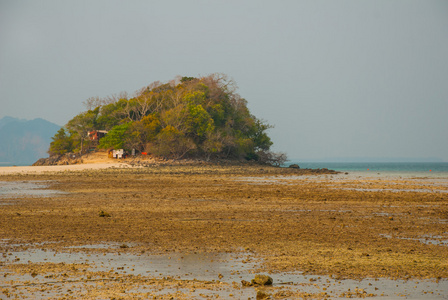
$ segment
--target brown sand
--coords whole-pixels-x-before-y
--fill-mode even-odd
[[[204,164],[183,166],[131,167],[115,163],[97,163],[83,165],[48,167],[20,167],[0,169],[0,181],[46,181],[49,187],[66,193],[42,197],[4,196],[0,214],[0,235],[2,252],[35,248],[60,251],[74,245],[85,245],[111,242],[133,246],[128,249],[113,249],[108,252],[125,251],[135,253],[186,253],[197,252],[220,253],[250,253],[254,258],[264,261],[254,272],[280,272],[299,271],[305,274],[329,275],[336,279],[353,278],[448,279],[448,247],[444,244],[447,239],[448,199],[446,181],[436,182],[426,179],[372,178],[356,178],[343,175],[315,175],[309,171],[277,168],[256,165],[222,166]],[[153,278],[138,278],[118,273],[105,290],[97,286],[88,293],[67,294],[93,298],[106,296],[117,295],[117,289],[129,289],[149,280],[161,290],[184,284],[187,291],[199,286],[206,290],[218,290],[221,286],[216,282],[210,283]],[[39,272],[59,278],[65,272],[68,278],[84,278],[77,265],[58,266],[50,264],[12,264],[4,262],[2,268],[11,272]],[[280,288],[269,292],[274,299],[306,297],[303,293]],[[176,295],[171,290],[166,298],[187,299],[194,296],[185,291]],[[111,278],[111,273],[91,273],[90,278]],[[323,292],[310,295],[316,298],[326,298]],[[140,297],[152,296],[164,298],[151,292]],[[116,287],[117,280],[123,283],[122,287]]]

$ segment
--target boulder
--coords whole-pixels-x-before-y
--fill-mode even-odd
[[[291,168],[301,169],[300,168],[298,164],[297,164],[292,164],[288,167]]]
[[[271,285],[273,284],[273,280],[270,276],[266,275],[256,275],[254,279],[252,279],[252,284],[257,285]]]
[[[271,299],[269,294],[268,294],[263,291],[259,290],[260,291],[257,291],[256,299],[258,300]]]

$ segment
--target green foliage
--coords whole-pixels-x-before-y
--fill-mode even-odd
[[[250,135],[252,140],[253,140],[255,146],[255,150],[258,151],[260,150],[267,151],[273,143],[272,142],[266,133],[266,129],[267,130],[272,127],[271,126],[262,122],[254,117],[252,118],[256,121],[252,129],[253,130]]]
[[[209,132],[213,132],[215,128],[213,120],[205,109],[200,105],[188,105],[188,116],[186,122],[187,132],[195,137],[203,140],[204,136]]]
[[[168,125],[160,131],[160,132],[157,136],[156,141],[152,144],[150,148],[151,152],[158,156],[168,157],[178,159],[183,157],[190,151],[196,149],[196,144],[192,140],[187,137],[181,132],[172,126]]]
[[[181,81],[182,83],[194,80],[195,79],[197,79],[193,77],[189,77],[185,76],[181,78]]]
[[[86,136],[88,132],[95,129],[96,125],[96,121],[99,111],[99,107],[98,107],[93,110],[89,110],[76,116],[67,123],[66,128],[70,131],[76,132],[81,136]]]
[[[72,151],[87,141],[87,133],[92,130],[109,130],[108,134],[100,140],[100,148],[123,148],[127,150],[135,149],[148,152],[158,156],[178,158],[187,156],[191,157],[244,158],[258,159],[260,151],[268,151],[272,143],[266,132],[270,126],[249,113],[246,100],[235,94],[235,84],[225,76],[218,74],[213,74],[202,78],[186,77],[165,83],[155,82],[147,87],[142,88],[135,98],[128,99],[124,97],[118,98],[97,99],[91,103],[91,108],[98,103],[95,108],[79,114],[67,123],[66,127],[70,134],[63,132],[56,134],[50,149],[51,154],[66,151]]]
[[[105,137],[100,140],[99,147],[103,149],[113,148],[116,149],[122,149],[127,137],[128,129],[129,129],[131,125],[130,123],[120,125],[116,126],[110,131],[108,133]]]
[[[145,148],[151,143],[155,141],[156,137],[162,129],[160,120],[156,114],[152,114],[144,117],[139,121],[132,122],[128,130],[128,136],[124,146],[124,148],[129,149],[136,149],[142,152],[146,150]]]
[[[72,151],[73,147],[73,140],[70,136],[66,134],[65,128],[61,128],[55,135],[52,139],[53,140],[50,144],[49,153],[51,155],[61,155]]]
[[[211,105],[209,108],[209,113],[213,120],[216,125],[216,126],[221,127],[225,124],[226,118],[226,113],[224,109],[223,105],[218,103],[219,104]]]

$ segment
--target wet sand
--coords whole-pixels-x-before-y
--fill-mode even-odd
[[[394,298],[398,297],[443,299],[448,293],[448,178],[367,177],[349,174],[321,174],[309,171],[251,165],[238,166],[201,164],[151,167],[98,167],[75,170],[67,167],[52,171],[0,173],[0,181],[28,187],[3,192],[0,196],[0,249],[3,254],[0,263],[0,298],[61,299],[149,299],[255,298],[259,289],[274,299],[363,297]],[[269,274],[274,280],[273,287],[242,287],[241,280],[251,281],[255,274]],[[28,189],[41,192],[20,192]]]

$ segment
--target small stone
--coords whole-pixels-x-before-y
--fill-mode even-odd
[[[241,281],[242,285],[242,286],[247,287],[253,286],[254,285],[250,282],[243,280]]]

